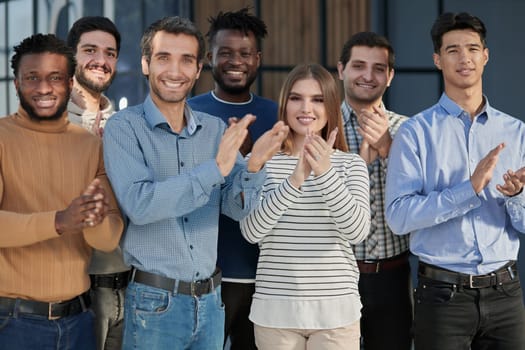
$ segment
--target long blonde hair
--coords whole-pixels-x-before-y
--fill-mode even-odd
[[[348,147],[344,136],[341,111],[340,106],[340,99],[339,86],[334,78],[325,68],[318,64],[314,63],[305,63],[295,66],[290,72],[284,82],[280,92],[279,102],[278,119],[288,125],[286,113],[286,107],[290,93],[295,83],[300,80],[309,79],[314,79],[319,83],[323,97],[324,105],[327,117],[327,123],[321,131],[321,137],[325,140],[327,140],[331,131],[336,127],[338,128],[337,137],[333,148],[343,151],[348,152]],[[293,139],[294,132],[290,129],[289,133],[281,148],[284,153],[292,153]]]

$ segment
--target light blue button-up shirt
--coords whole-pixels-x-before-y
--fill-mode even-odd
[[[402,124],[396,135],[390,151],[386,187],[386,209],[387,221],[394,233],[402,235],[411,232],[410,249],[421,261],[455,271],[470,274],[484,274],[495,270],[511,260],[516,260],[519,246],[518,232],[525,232],[525,193],[510,198],[503,195],[496,188],[496,184],[504,184],[503,175],[508,169],[517,170],[525,165],[525,124],[519,120],[490,107],[487,98],[484,110],[471,121],[469,114],[443,94],[438,103]],[[507,146],[501,151],[492,179],[482,192],[476,195],[471,184],[470,177],[481,159],[502,141]]]
[[[225,123],[218,118],[200,112],[192,111],[188,105],[185,109],[186,126],[178,135],[171,130],[165,118],[148,96],[143,104],[122,110],[108,120],[104,133],[104,157],[108,176],[123,212],[129,218],[122,244],[126,263],[142,270],[185,281],[199,280],[211,276],[216,266],[218,220],[220,211],[239,221],[258,203],[265,172],[249,173],[240,154],[230,175],[225,178],[220,174],[215,158],[221,138],[226,128]],[[240,193],[244,192],[244,207]]]

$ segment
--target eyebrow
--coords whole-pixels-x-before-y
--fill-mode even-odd
[[[84,44],[79,47],[83,48],[98,48],[99,46],[95,44]],[[103,49],[111,51],[117,51],[117,49],[113,47],[102,47]]]
[[[467,47],[481,47],[483,46],[479,43],[470,43],[465,45]],[[457,44],[453,44],[445,47],[445,50],[447,50],[451,48],[458,48],[462,45]]]

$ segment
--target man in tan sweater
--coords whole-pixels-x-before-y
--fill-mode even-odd
[[[72,50],[53,35],[37,34],[23,40],[14,50],[14,55],[11,61],[20,105],[17,112],[0,120],[0,325],[0,344],[3,349],[94,349],[93,312],[88,312],[90,301],[87,292],[90,284],[87,269],[93,248],[111,252],[118,244],[124,226],[104,170],[100,139],[79,127],[68,122],[66,108],[72,87],[75,62]]]

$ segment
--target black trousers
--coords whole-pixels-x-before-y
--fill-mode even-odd
[[[415,318],[414,322],[415,350],[441,350],[445,349],[464,350],[525,350],[525,318],[521,287],[518,279],[509,283],[492,287],[476,289],[465,288],[419,276],[419,280],[415,295]]]
[[[257,350],[255,342],[253,323],[248,318],[252,301],[252,297],[255,292],[255,283],[236,283],[223,281],[221,285],[222,287],[221,293],[223,302],[225,305],[225,341],[230,337],[231,350]]]
[[[412,342],[411,332],[412,320],[412,309],[410,275],[410,269],[408,261],[406,265],[394,270],[375,273],[360,273],[359,290],[363,307],[361,321],[361,334],[365,350],[410,350]]]

